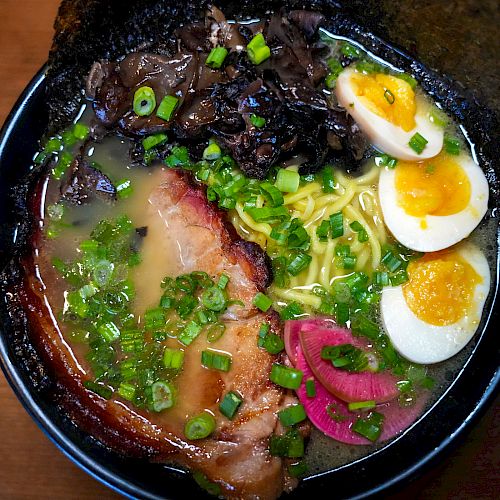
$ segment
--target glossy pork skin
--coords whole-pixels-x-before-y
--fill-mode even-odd
[[[66,285],[50,265],[50,242],[45,241],[39,232],[35,235],[36,253],[24,262],[27,282],[17,295],[29,317],[32,331],[37,332],[38,349],[57,379],[60,404],[78,425],[117,451],[158,461],[178,464],[203,473],[212,481],[218,483],[225,498],[275,498],[294,487],[297,482],[288,476],[284,460],[270,455],[268,450],[269,438],[278,428],[277,411],[297,401],[296,397],[269,382],[269,374],[274,358],[257,346],[258,331],[264,321],[270,322],[273,331],[279,331],[280,326],[275,314],[263,314],[251,305],[252,297],[267,286],[270,278],[265,256],[259,248],[240,239],[218,209],[209,204],[202,189],[193,183],[189,175],[172,170],[158,172],[158,185],[149,196],[148,219],[148,235],[144,240],[144,255],[143,262],[147,262],[147,252],[154,253],[185,272],[202,270],[215,277],[224,271],[230,278],[229,297],[244,302],[244,307],[233,306],[223,315],[227,330],[216,344],[208,344],[203,334],[186,349],[184,369],[178,379],[179,398],[176,406],[159,414],[138,411],[119,398],[107,401],[84,388],[82,382],[92,378],[82,352],[71,349],[64,337],[64,325],[58,325],[55,318],[62,305],[62,292]],[[185,420],[205,410],[212,412],[218,421],[216,431],[207,439],[188,442],[183,433]],[[232,355],[232,367],[228,373],[205,369],[200,363],[201,351],[209,347]],[[231,389],[243,395],[244,403],[232,422],[217,410],[220,400]],[[161,240],[154,239],[151,230],[164,231]],[[139,311],[154,299],[150,297],[136,306]],[[176,340],[170,339],[172,346],[182,347]],[[169,249],[178,248],[180,253],[176,255]]]

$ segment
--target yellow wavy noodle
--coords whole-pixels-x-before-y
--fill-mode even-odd
[[[356,178],[350,177],[336,170],[334,174],[338,186],[334,193],[325,194],[320,183],[312,182],[300,187],[296,193],[284,195],[284,202],[293,216],[301,219],[311,239],[310,253],[312,260],[308,268],[297,277],[292,277],[289,288],[285,290],[274,288],[273,293],[280,299],[286,301],[297,300],[312,307],[319,306],[319,298],[309,291],[316,283],[328,288],[336,277],[345,275],[351,272],[342,268],[335,252],[336,245],[349,244],[351,253],[357,256],[356,270],[370,273],[379,267],[381,258],[381,246],[386,242],[387,236],[380,208],[376,187],[378,182],[379,170],[375,165],[363,175]],[[256,223],[243,209],[242,204],[238,203],[232,213],[231,220],[239,232],[246,238],[257,243],[272,255],[280,249],[274,240],[270,238],[271,226],[265,223]],[[330,239],[326,242],[320,242],[315,232],[320,223],[331,215],[342,210],[344,218],[344,235],[334,240]],[[357,234],[348,225],[356,220],[366,229],[368,241],[359,243]],[[264,200],[260,196],[256,206],[262,206]]]

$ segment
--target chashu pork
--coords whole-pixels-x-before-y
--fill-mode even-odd
[[[40,232],[35,234],[35,254],[24,261],[25,283],[13,292],[27,313],[32,330],[38,331],[37,347],[52,372],[60,389],[59,401],[64,409],[79,426],[115,450],[128,455],[146,457],[153,461],[177,464],[205,474],[209,480],[218,484],[224,497],[248,499],[253,498],[272,499],[293,488],[297,482],[287,474],[286,459],[271,456],[268,449],[270,435],[280,431],[277,411],[296,402],[295,396],[270,382],[269,375],[272,363],[280,359],[257,347],[258,330],[263,322],[268,322],[276,333],[281,329],[275,313],[264,314],[252,306],[252,298],[269,284],[270,273],[265,254],[254,244],[242,240],[217,208],[207,201],[203,188],[194,183],[190,175],[176,170],[157,170],[154,180],[155,186],[149,196],[145,219],[148,230],[142,246],[143,262],[137,270],[137,296],[141,298],[135,306],[138,314],[159,298],[149,278],[156,271],[156,280],[161,280],[162,267],[187,273],[200,269],[215,277],[223,272],[229,276],[228,296],[244,303],[244,307],[232,306],[224,315],[226,330],[222,338],[215,344],[208,344],[202,335],[187,348],[183,371],[177,380],[179,392],[178,404],[158,415],[138,410],[119,398],[106,400],[84,388],[82,382],[93,378],[83,354],[71,349],[65,340],[64,327],[55,318],[62,305],[62,292],[67,286],[50,265],[51,242],[44,240]],[[217,428],[209,438],[188,442],[183,431],[186,419],[206,409],[216,414]],[[232,355],[232,368],[226,373],[207,369],[201,366],[199,353],[208,346]],[[239,392],[245,399],[233,422],[220,415],[218,405],[225,393],[231,390]],[[39,198],[46,189],[38,189]]]

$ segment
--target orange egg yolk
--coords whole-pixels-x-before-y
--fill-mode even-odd
[[[451,157],[441,152],[437,157],[420,162],[398,162],[395,173],[395,183],[398,199],[398,204],[404,209],[407,214],[417,217],[423,217],[427,215],[444,216],[455,214],[465,209],[469,203],[471,195],[471,187],[470,182],[463,168]]]
[[[426,254],[421,258],[410,263],[408,267],[409,280],[403,287],[403,293],[407,304],[411,311],[421,320],[432,325],[443,326],[455,323],[468,314],[473,305],[473,298],[476,285],[482,282],[482,278],[478,275],[472,266],[467,262],[453,249]]]
[[[351,83],[353,90],[360,100],[369,110],[407,132],[411,130],[415,127],[415,118],[416,106],[415,93],[409,84],[403,80],[390,75],[380,74],[367,75],[360,73],[353,73],[351,79]]]

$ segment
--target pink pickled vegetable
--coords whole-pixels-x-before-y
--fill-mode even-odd
[[[307,396],[304,382],[297,391],[298,397],[303,406],[310,421],[322,432],[333,439],[347,444],[358,445],[368,445],[373,443],[367,439],[351,430],[352,425],[356,422],[357,418],[366,416],[369,412],[358,411],[354,412],[349,411],[347,404],[329,393],[326,389],[315,377],[305,358],[300,347],[297,352],[297,363],[296,368],[302,371],[304,375],[303,380],[315,379],[316,396],[311,398]],[[409,427],[421,413],[427,400],[427,393],[419,394],[415,404],[407,408],[401,408],[397,400],[377,405],[373,410],[384,415],[384,420],[382,426],[382,432],[377,442],[382,442],[390,439]]]
[[[316,330],[320,328],[332,328],[337,327],[333,319],[316,317],[316,318],[297,320],[289,320],[285,322],[284,331],[284,338],[286,353],[294,366],[296,363],[296,349],[299,344],[299,332],[302,330],[307,331]]]
[[[347,402],[375,401],[380,403],[392,400],[400,394],[396,384],[398,379],[389,371],[377,372],[365,371],[357,373],[335,368],[330,360],[325,360],[321,358],[322,347],[346,344],[351,344],[358,348],[366,351],[368,346],[367,342],[360,338],[354,337],[349,330],[337,326],[332,328],[302,329],[299,333],[300,343],[305,357],[315,375],[330,393]]]

